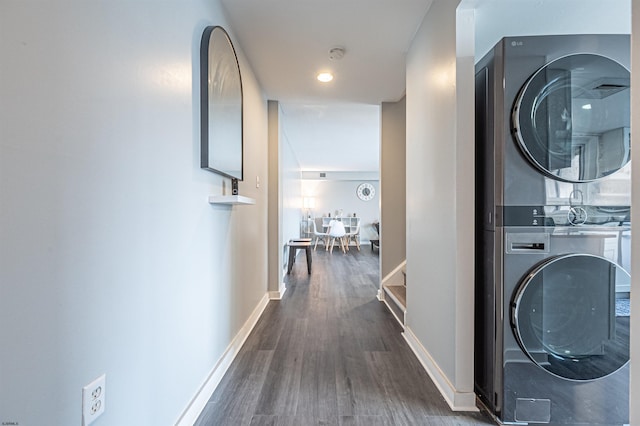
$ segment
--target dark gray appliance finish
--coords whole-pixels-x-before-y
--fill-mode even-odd
[[[529,205],[586,204],[606,206],[630,206],[630,182],[628,156],[622,155],[621,171],[613,174],[610,163],[615,163],[620,149],[628,154],[630,111],[629,91],[628,87],[602,99],[595,99],[595,94],[585,94],[587,87],[606,87],[604,81],[616,82],[620,85],[629,80],[628,70],[626,80],[620,75],[621,69],[629,69],[630,45],[629,37],[624,35],[582,35],[578,36],[542,36],[505,38],[476,65],[476,93],[485,92],[476,102],[480,110],[476,114],[481,121],[477,144],[485,174],[481,176],[484,200],[480,201],[483,208],[481,217],[484,229],[493,229],[498,211],[493,211],[502,206]],[[519,139],[526,139],[530,151],[542,149],[547,151],[548,161],[560,162],[557,153],[562,134],[556,127],[562,118],[564,110],[573,124],[570,128],[569,144],[579,146],[579,140],[599,133],[603,140],[620,133],[614,152],[590,150],[591,156],[576,157],[575,169],[583,169],[583,175],[593,178],[571,182],[555,176],[560,166],[545,174],[530,157],[537,154],[523,152]],[[569,83],[561,84],[551,77],[546,89],[539,76],[550,74],[547,65],[562,67],[564,73],[570,73]],[[543,117],[542,123],[549,125],[548,129],[533,128],[539,120],[513,120],[514,116]],[[603,161],[601,167],[607,169],[605,177],[599,178],[597,173],[588,173],[598,161]],[[558,92],[565,92],[574,101],[564,103],[565,108],[559,108]],[[522,98],[533,98],[528,102],[529,108],[520,107],[518,111],[514,110]],[[587,104],[593,104],[592,110],[576,111]],[[547,109],[533,105],[544,105],[543,99],[549,100]],[[546,130],[549,141],[543,141],[535,136],[543,137]],[[540,146],[553,140],[556,146]],[[572,168],[567,166],[565,173],[570,174]],[[522,95],[525,87],[530,95]],[[616,117],[614,121],[602,117]],[[566,70],[575,67],[572,73]],[[554,115],[548,110],[557,110]]]
[[[549,410],[545,411],[551,424],[580,425],[620,425],[628,423],[629,393],[629,315],[616,313],[616,304],[629,297],[630,267],[624,259],[630,249],[628,240],[623,237],[630,232],[629,226],[590,225],[586,226],[526,227],[505,227],[500,249],[504,254],[502,268],[505,299],[502,308],[502,383],[501,420],[505,423],[541,423],[540,419],[524,416],[518,406],[525,400],[549,400]]]
[[[583,425],[626,424],[628,419],[628,316],[615,316],[617,300],[628,300],[630,174],[629,83],[628,72],[630,51],[629,36],[620,35],[555,36],[515,37],[502,39],[476,66],[476,255],[475,390],[480,399],[503,423]],[[582,346],[570,339],[583,331],[574,326],[592,318],[598,325],[585,328],[592,333]],[[575,310],[560,310],[555,300],[572,300]],[[600,277],[591,283],[579,286],[586,276]]]

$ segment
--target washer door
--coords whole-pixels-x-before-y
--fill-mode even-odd
[[[513,133],[522,151],[531,163],[547,176],[566,182],[589,182],[609,175],[621,169],[630,159],[630,74],[628,70],[613,60],[595,54],[578,54],[564,57],[549,63],[537,71],[525,84],[517,97],[512,113]]]
[[[550,258],[533,268],[525,277],[517,289],[512,306],[512,328],[521,347],[532,361],[554,375],[571,380],[590,380],[606,376],[621,368],[629,359],[629,326],[628,299],[621,299],[619,303],[625,303],[624,310],[620,305],[616,315],[616,286],[629,282],[629,274],[620,267],[606,259],[591,255],[572,254]]]

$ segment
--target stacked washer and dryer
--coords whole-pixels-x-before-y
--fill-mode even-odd
[[[619,425],[628,423],[629,392],[630,204],[630,37],[622,35],[569,35],[503,38],[476,66],[476,266],[475,391],[481,400],[500,422],[512,424]]]

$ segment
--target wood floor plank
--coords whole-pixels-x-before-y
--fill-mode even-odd
[[[330,351],[305,351],[302,368],[302,375],[296,415],[326,421],[332,420],[337,420],[338,407],[337,400],[335,354]]]
[[[236,426],[249,424],[254,413],[256,404],[275,351],[245,351],[238,354],[231,367],[219,385],[217,389],[225,389],[225,392],[215,392],[208,403],[194,426],[225,425]]]
[[[328,420],[320,420],[303,416],[273,416],[255,415],[249,426],[338,426],[339,424],[337,418]]]
[[[429,416],[422,419],[418,424],[434,426],[480,426],[495,425],[495,422],[490,421],[488,417],[479,413],[474,414],[470,413],[465,415],[449,416]]]
[[[336,372],[338,399],[338,408],[340,416],[386,416],[390,415],[387,405],[386,396],[383,389],[380,388],[373,376],[374,372],[367,365],[364,352],[358,353],[349,353],[341,354],[337,359]]]
[[[392,417],[388,416],[342,416],[340,419],[340,426],[396,426],[396,425]]]
[[[282,300],[270,302],[198,420],[195,426],[316,426],[320,425],[369,426],[418,426],[422,425],[469,426],[495,424],[483,413],[454,413],[450,409],[402,336],[402,329],[383,303],[376,299],[380,278],[378,253],[363,246],[362,251],[352,250],[344,254],[338,250],[331,254],[321,249],[313,253],[313,271],[308,275],[305,262],[298,262],[286,279],[287,290]]]
[[[304,349],[304,338],[307,321],[306,319],[294,319],[288,318],[283,323],[283,329],[271,362],[255,408],[255,414],[280,415],[295,415],[297,409],[302,371],[302,365]]]
[[[397,354],[390,352],[368,352],[366,361],[370,369],[376,372],[375,379],[380,389],[384,392],[389,409],[400,425],[411,425],[419,423],[418,419],[430,414],[432,406],[439,406],[446,407],[446,403],[437,401],[433,392],[424,382],[410,379],[406,376],[420,373],[416,371],[407,371],[406,366],[402,366],[396,361]]]
[[[282,324],[284,317],[277,302],[269,302],[266,307],[260,319],[247,339],[243,347],[243,351],[264,350],[274,350],[277,344],[283,329]]]
[[[309,351],[332,351],[338,338],[339,328],[338,326],[339,322],[333,302],[330,300],[319,299],[310,307],[307,313],[308,324],[305,339],[305,348]]]

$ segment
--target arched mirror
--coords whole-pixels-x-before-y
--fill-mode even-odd
[[[242,180],[243,176],[243,119],[242,84],[238,60],[231,40],[227,32],[221,26],[210,26],[205,29],[202,37],[200,54],[201,86],[201,168],[209,170],[231,178]]]

